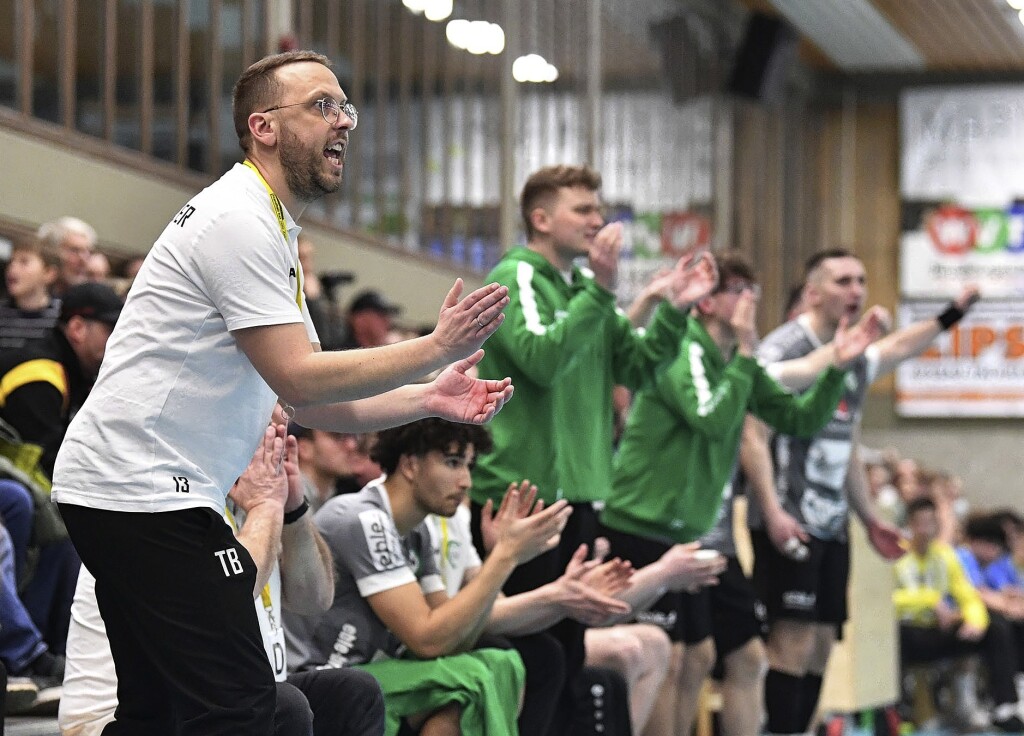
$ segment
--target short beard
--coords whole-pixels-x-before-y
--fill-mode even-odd
[[[341,177],[333,178],[325,176],[321,171],[323,151],[306,152],[296,136],[284,129],[280,137],[279,154],[285,175],[285,180],[291,194],[300,201],[309,203],[323,196],[337,191],[341,185]]]

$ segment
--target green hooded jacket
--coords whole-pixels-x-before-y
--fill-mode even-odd
[[[782,433],[810,437],[824,426],[832,416],[844,391],[845,372],[829,367],[809,390],[799,395],[792,394],[770,377],[754,358],[736,354],[727,362],[701,322],[691,320],[677,360],[656,378],[655,384],[637,395],[615,460],[613,489],[599,518],[605,525],[616,530],[670,543],[695,541],[715,524],[722,500],[722,492],[735,467],[745,416],[749,411]]]
[[[579,268],[573,268],[570,283],[543,255],[522,246],[508,252],[487,278],[508,286],[510,299],[504,324],[485,344],[485,356],[479,365],[479,376],[486,378],[512,377],[515,394],[490,424],[495,448],[477,459],[471,495],[475,502],[500,501],[510,483],[528,479],[538,486],[538,497],[549,503],[562,497],[574,503],[604,499],[610,490],[613,434],[612,387],[618,383],[637,389],[649,383],[675,357],[688,320],[682,312],[663,302],[656,310],[647,332],[634,330],[625,315],[615,308],[615,297]]]

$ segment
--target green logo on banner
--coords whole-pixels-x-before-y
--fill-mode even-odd
[[[981,209],[974,212],[978,225],[977,237],[975,251],[984,253],[1000,251],[1006,249],[1009,239],[1009,219],[1005,210],[997,209]]]

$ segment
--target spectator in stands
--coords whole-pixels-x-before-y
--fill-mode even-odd
[[[389,301],[377,290],[366,290],[357,295],[350,304],[346,321],[348,333],[342,347],[346,349],[376,347],[389,344],[394,317],[401,313],[401,307]]]
[[[298,457],[306,499],[313,511],[318,511],[323,504],[343,489],[347,492],[359,491],[366,483],[380,475],[380,468],[369,457],[361,441],[361,435],[304,428],[294,422],[289,425],[289,432],[298,440]]]
[[[1024,516],[1012,509],[1002,509],[996,512],[1003,522],[1013,563],[1020,579],[1024,581]]]
[[[560,547],[515,571],[504,591],[509,595],[532,590],[558,579],[581,543],[592,544],[596,536],[596,515],[591,502],[605,498],[610,487],[613,438],[612,394],[615,383],[636,389],[648,382],[677,353],[690,305],[711,290],[717,277],[712,256],[681,258],[667,281],[648,329],[639,333],[615,307],[614,288],[623,236],[621,223],[604,224],[599,194],[601,175],[587,167],[551,166],[530,174],[519,201],[527,236],[527,246],[509,250],[488,277],[509,287],[508,322],[496,333],[479,368],[480,376],[509,375],[523,387],[519,399],[493,423],[494,450],[479,457],[472,492],[475,540],[479,549],[479,514],[485,501],[498,502],[509,484],[529,477],[546,503],[565,497],[575,509]],[[564,648],[568,683],[572,683],[584,660],[584,627],[576,621],[562,621],[553,632]],[[560,715],[573,713],[571,688],[566,689]],[[573,261],[586,256],[591,272],[580,271]],[[554,723],[551,731],[561,733],[568,729],[565,723]]]
[[[0,707],[0,725],[5,711],[12,715],[30,712],[50,712],[59,701],[64,668],[63,658],[52,653],[25,608],[18,593],[15,571],[14,547],[7,529],[0,523],[0,667],[5,679],[6,706]]]
[[[957,553],[971,583],[978,591],[993,621],[1004,618],[1010,627],[1017,657],[1018,671],[1016,675],[1019,691],[1024,690],[1024,582],[1013,563],[1009,550],[1003,516],[995,513],[972,514],[967,520],[964,531],[964,544],[957,548]]]
[[[111,277],[111,265],[109,260],[106,255],[95,250],[89,257],[87,264],[87,280],[94,282],[105,282]]]
[[[0,301],[0,351],[6,351],[22,347],[27,341],[43,338],[57,322],[61,302],[50,294],[57,277],[59,263],[56,256],[44,249],[39,239],[19,239],[14,243],[10,260],[5,268],[5,279],[8,296]]]
[[[336,284],[321,276],[316,266],[316,247],[308,236],[300,234],[298,241],[298,256],[302,269],[303,291],[309,311],[321,343],[321,349],[332,350],[340,348],[344,338],[344,331],[338,320],[335,290]],[[346,274],[350,281],[352,275]]]
[[[287,676],[284,633],[281,621],[282,608],[316,614],[328,608],[333,595],[333,574],[329,554],[308,512],[286,525],[271,505],[260,503],[267,496],[293,496],[297,502],[302,494],[295,440],[285,440],[282,419],[279,411],[250,464],[231,491],[224,517],[259,568],[257,583],[265,581],[254,602],[268,658],[277,682],[277,704],[274,716],[276,736],[378,736],[383,732],[384,710],[379,686],[370,675],[354,670],[316,670]],[[83,568],[76,591],[63,696],[58,716],[63,736],[100,736],[106,724],[114,720],[119,685],[104,624],[95,599],[95,580]],[[163,733],[153,722],[158,713],[144,713],[135,721],[123,709],[118,714],[119,724],[129,723],[147,734]]]
[[[4,387],[0,418],[15,434],[0,442],[0,453],[24,473],[26,487],[36,498],[34,515],[23,523],[31,525],[32,548],[18,555],[35,563],[26,572],[21,588],[22,599],[53,652],[63,653],[72,596],[80,562],[48,497],[55,458],[70,421],[86,399],[103,359],[106,343],[121,308],[121,299],[106,285],[87,283],[71,288],[63,298],[58,323],[45,339],[0,356],[0,378]],[[0,509],[9,507],[11,489],[0,484]],[[6,519],[15,539],[28,539],[29,533],[14,529],[11,518]]]
[[[838,630],[847,617],[847,586],[849,570],[848,522],[850,509],[859,517],[876,552],[890,561],[902,555],[900,531],[873,508],[859,450],[860,420],[868,386],[879,376],[895,369],[901,362],[923,352],[941,332],[956,324],[978,298],[977,289],[967,288],[936,317],[920,320],[873,343],[848,373],[846,390],[831,420],[822,431],[809,439],[778,433],[769,441],[766,428],[753,418],[747,420],[741,457],[752,503],[750,518],[755,549],[755,578],[769,614],[768,652],[770,668],[765,684],[768,731],[775,734],[805,733],[816,712],[825,670]],[[865,265],[849,251],[835,249],[815,253],[805,266],[804,312],[763,338],[757,357],[768,366],[808,355],[833,338],[840,325],[860,317],[866,297]],[[869,311],[880,324],[883,320],[878,307]],[[794,560],[794,553],[806,549],[805,561]]]
[[[1017,667],[1012,631],[1004,619],[991,619],[978,591],[972,586],[953,548],[938,539],[938,521],[935,504],[930,498],[921,497],[908,503],[907,514],[910,536],[910,550],[895,566],[896,587],[893,598],[899,620],[900,652],[903,666],[974,653],[979,654],[988,670],[991,695],[995,703],[992,713],[992,725],[1000,731],[1023,732],[1024,728],[1013,680]]]
[[[61,296],[71,287],[88,281],[88,263],[97,243],[97,235],[92,226],[80,219],[73,217],[62,217],[56,220],[45,223],[38,229],[37,236],[48,250],[57,251],[60,264],[58,277],[53,287],[53,293],[57,296]]]
[[[124,265],[122,271],[122,276],[130,282],[134,280],[145,259],[143,256],[137,256],[128,260]]]
[[[337,580],[333,606],[323,617],[285,616],[291,665],[300,669],[357,665],[375,675],[383,687],[390,729],[403,719],[414,729],[431,733],[514,734],[517,709],[524,678],[522,663],[515,651],[472,650],[488,620],[501,586],[515,567],[554,546],[571,510],[563,500],[525,517],[510,512],[498,522],[496,547],[472,582],[450,599],[438,572],[424,520],[430,512],[451,517],[468,492],[476,448],[487,449],[490,437],[481,427],[457,425],[440,419],[428,419],[381,432],[373,454],[387,475],[356,494],[334,497],[314,517],[334,557]],[[519,509],[520,492],[514,489],[508,502],[513,510]],[[416,659],[400,658],[406,651]]]

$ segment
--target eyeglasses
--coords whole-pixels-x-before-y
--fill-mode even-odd
[[[729,285],[724,285],[717,289],[717,293],[722,293],[734,295],[740,295],[745,291],[750,290],[755,300],[759,299],[761,295],[761,288],[759,284],[744,282],[735,282]]]
[[[341,113],[344,113],[351,122],[350,130],[354,130],[357,126],[358,116],[358,112],[354,105],[348,101],[342,104],[330,98],[321,98],[311,103],[316,105],[320,108],[323,118],[329,125],[334,126],[340,118]],[[301,102],[284,105],[275,106],[262,111],[264,113],[295,106],[310,104],[306,102]]]

